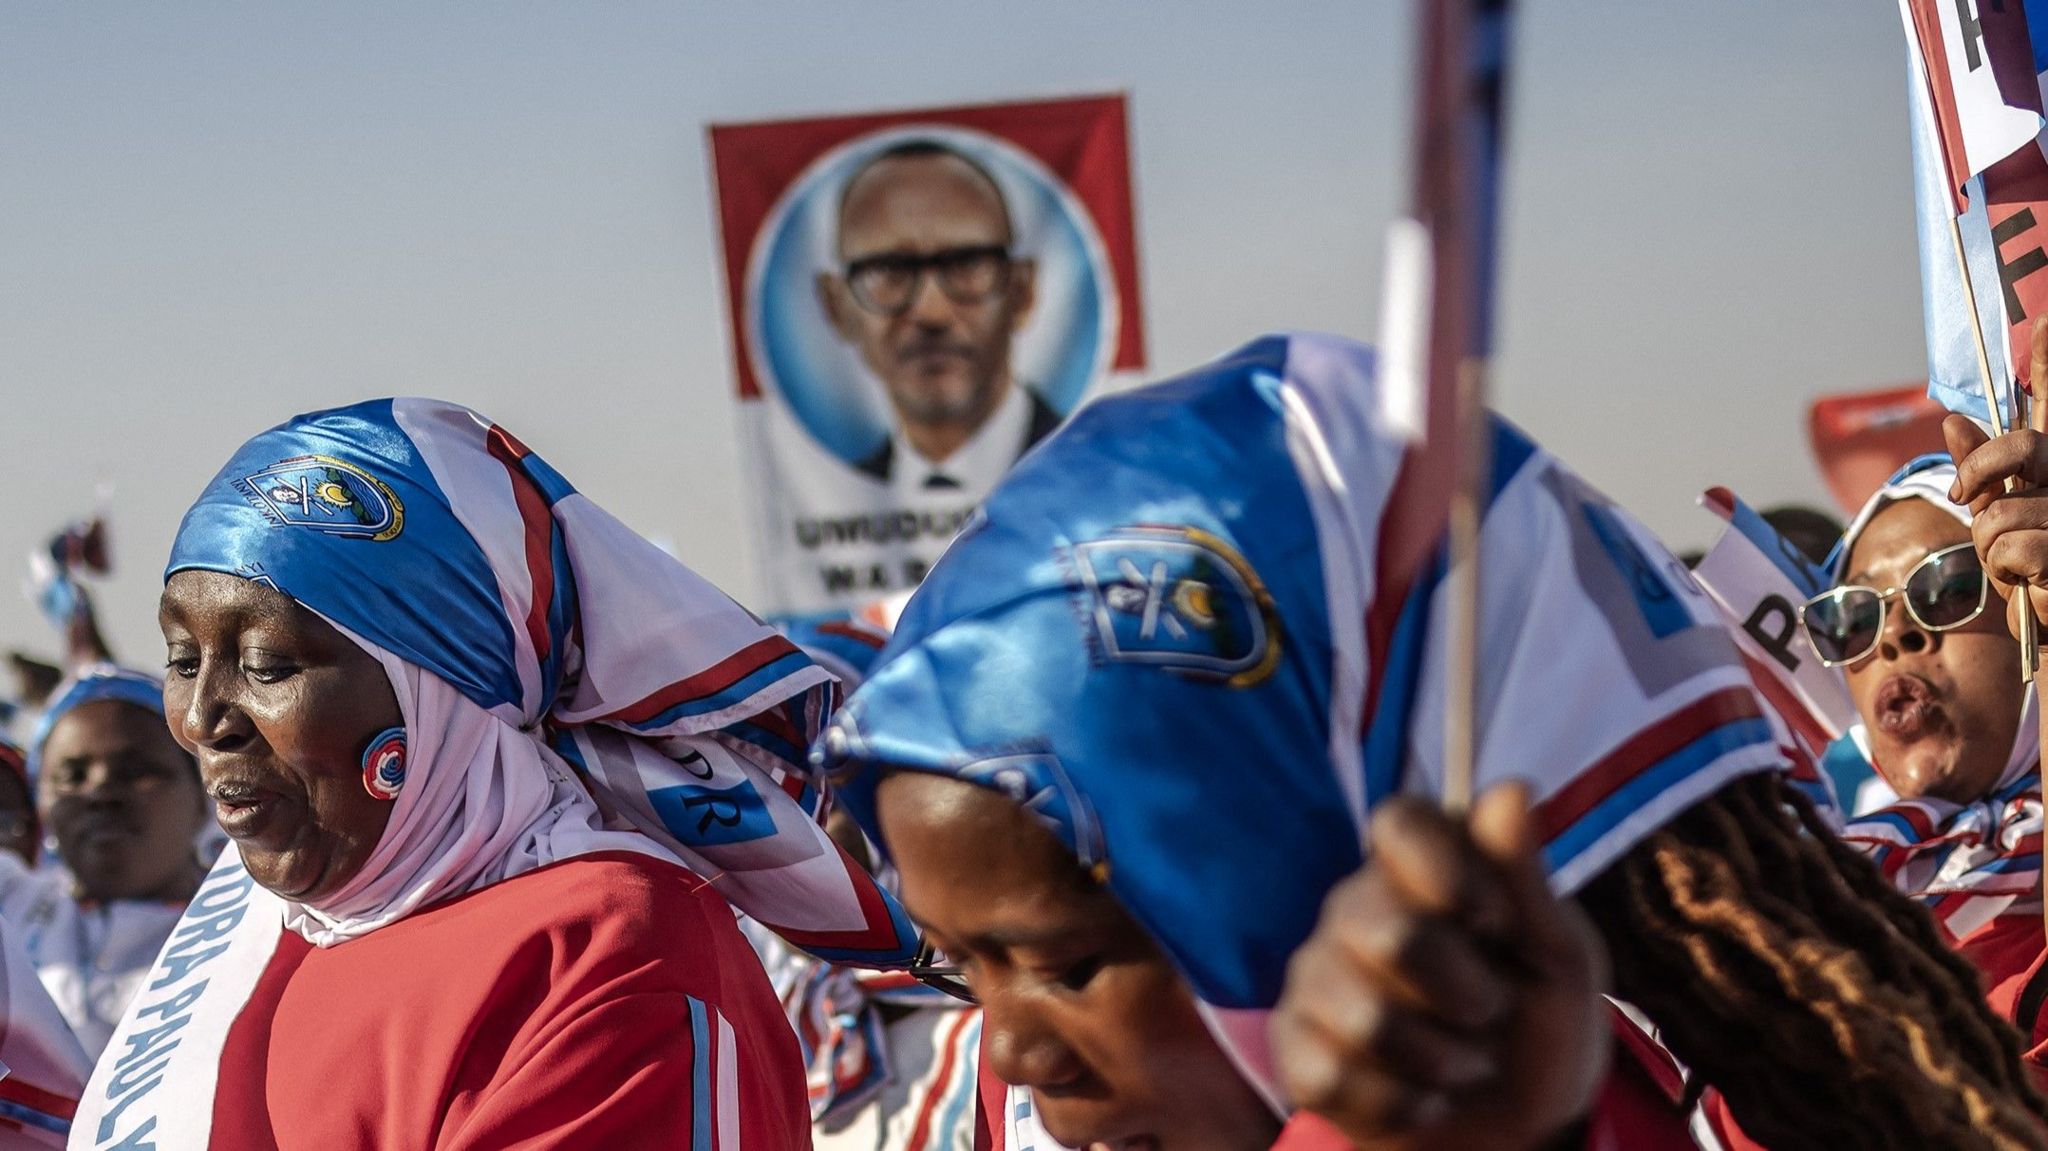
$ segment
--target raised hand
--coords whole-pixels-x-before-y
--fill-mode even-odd
[[[1514,1151],[1546,1147],[1569,1135],[1591,1106],[1607,1067],[1609,1031],[1600,994],[1608,978],[1604,951],[1589,922],[1573,903],[1549,893],[1525,787],[1512,782],[1487,791],[1465,820],[1454,820],[1424,801],[1390,799],[1373,817],[1368,865],[1331,891],[1316,931],[1294,958],[1271,1034],[1283,1085],[1296,1104],[1332,1122],[1362,1151]]]

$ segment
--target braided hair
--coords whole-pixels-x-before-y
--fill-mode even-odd
[[[2048,1149],[2047,1105],[2020,1058],[2019,1035],[1987,1007],[1975,970],[1943,942],[1931,918],[1826,829],[1804,799],[1768,774],[1731,783],[1649,837],[1580,894],[1610,946],[1617,994],[1639,1006],[1659,1025],[1664,1043],[1707,1084],[1719,1089],[1745,1132],[1776,1151],[1802,1147]]]

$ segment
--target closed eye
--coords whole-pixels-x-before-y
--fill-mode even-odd
[[[1104,967],[1104,961],[1100,955],[1085,958],[1067,967],[1058,977],[1058,983],[1067,990],[1078,991],[1084,989]]]

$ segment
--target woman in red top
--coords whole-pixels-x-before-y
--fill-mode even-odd
[[[795,1044],[758,961],[737,930],[732,905],[835,958],[889,958],[907,951],[908,929],[812,819],[818,801],[793,757],[830,702],[830,678],[765,625],[590,503],[509,434],[462,408],[429,400],[386,400],[300,417],[247,443],[189,511],[172,552],[160,614],[168,651],[167,715],[172,732],[193,754],[231,848],[201,886],[95,1071],[72,1131],[71,1147],[502,1148],[807,1148],[808,1116]]]

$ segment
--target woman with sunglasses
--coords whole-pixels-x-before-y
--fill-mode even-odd
[[[1844,672],[1861,720],[1849,736],[1897,801],[1848,822],[1840,836],[1868,855],[1897,890],[1925,905],[1942,942],[1968,961],[1990,985],[1989,1007],[2011,1021],[2023,976],[2041,954],[2042,926],[2039,900],[2040,781],[2031,696],[2019,679],[2019,649],[1992,608],[1999,604],[1972,543],[1970,511],[1949,501],[1957,472],[1945,453],[1916,458],[1892,477],[1855,515],[1827,562],[1838,584],[1802,606],[1801,625],[1821,661]],[[1721,1145],[1733,1151],[1752,1151],[1760,1145],[1729,1117],[1725,1101],[1710,1093],[1703,1111]]]
[[[1842,668],[1863,723],[1851,734],[1882,780],[1903,800],[1972,804],[2029,773],[2035,756],[2034,740],[2016,738],[2028,694],[2019,678],[2019,648],[2004,626],[2002,611],[1985,611],[1995,601],[1971,539],[1970,511],[1948,501],[1957,471],[1945,454],[1916,459],[1871,497],[1846,530],[1830,561],[1838,585],[1803,606],[1802,626],[1823,663]]]

